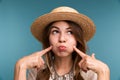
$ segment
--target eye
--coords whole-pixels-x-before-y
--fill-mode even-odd
[[[69,34],[69,35],[74,33],[72,31],[68,31],[67,34]]]
[[[52,30],[52,34],[56,34],[60,32],[57,30]]]

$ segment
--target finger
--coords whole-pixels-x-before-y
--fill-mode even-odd
[[[94,59],[96,59],[95,56],[94,52],[92,55],[93,60]]]
[[[79,63],[80,68],[82,68],[82,64],[84,61],[84,59],[82,59]]]
[[[41,65],[42,67],[45,63],[43,59],[41,58],[38,59],[37,68],[41,68]]]
[[[45,54],[52,49],[52,46],[49,47],[41,51],[40,50],[40,54],[41,56]]]
[[[86,61],[84,61],[81,66],[82,66],[82,70],[85,72],[89,71],[88,70],[88,66]]]
[[[42,57],[41,59],[40,57],[39,61],[43,66],[45,63]]]
[[[85,72],[87,72],[88,71],[86,59],[83,58],[80,62],[79,65],[81,69]]]
[[[83,58],[87,55],[81,51],[74,46],[73,49]]]
[[[85,72],[89,71],[88,70],[86,63],[82,63],[81,67],[82,65],[82,68],[81,69]]]

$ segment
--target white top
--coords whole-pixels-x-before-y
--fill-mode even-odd
[[[90,70],[86,72],[82,71],[80,71],[81,75],[82,76],[84,80],[97,80],[97,74],[91,70]],[[37,74],[37,70],[35,69],[30,69],[28,73],[28,77],[27,80],[36,80]]]

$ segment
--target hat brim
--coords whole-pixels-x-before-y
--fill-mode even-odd
[[[49,13],[39,17],[34,21],[31,27],[31,31],[32,33],[35,37],[37,39],[41,42],[43,42],[42,37],[42,35],[46,35],[42,33],[44,32],[43,31],[46,26],[52,22],[62,20],[67,20],[72,21],[80,25],[84,33],[84,38],[87,42],[88,41],[94,36],[96,29],[94,24],[92,20],[88,17],[82,14],[80,14],[69,12],[58,12],[56,13]]]

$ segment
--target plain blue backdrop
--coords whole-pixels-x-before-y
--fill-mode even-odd
[[[48,12],[54,8],[60,6],[68,6],[72,7],[76,9],[80,12],[88,16],[95,22],[97,31],[94,37],[88,44],[91,53],[93,52],[95,53],[97,58],[106,63],[110,67],[111,73],[111,80],[120,80],[120,35],[119,37],[120,31],[120,0],[43,0],[45,1],[39,0],[0,0],[0,80],[13,80],[14,72],[14,66],[17,60],[24,56],[28,55],[36,51],[38,51],[42,49],[42,47],[40,43],[33,37],[30,31],[30,27],[33,21],[39,16],[43,14]]]

